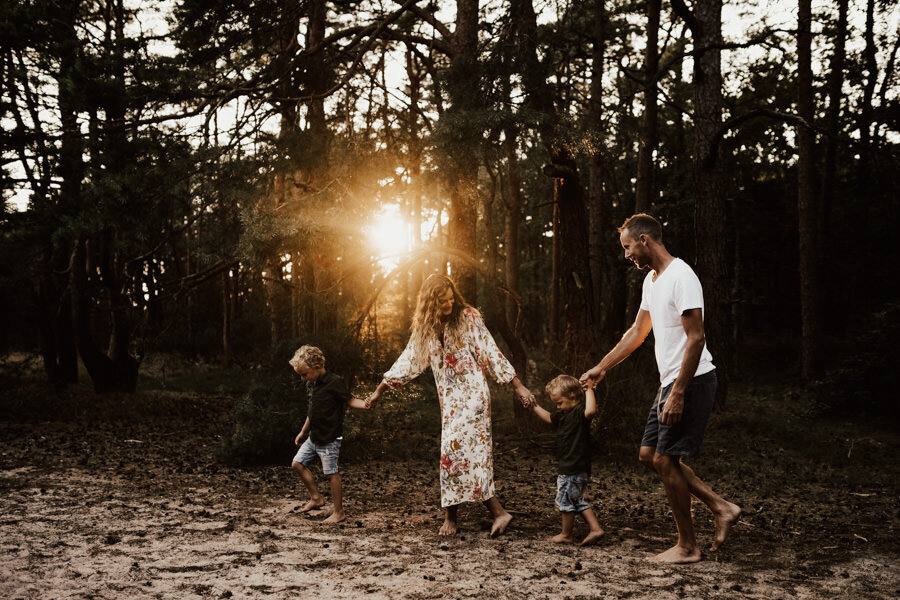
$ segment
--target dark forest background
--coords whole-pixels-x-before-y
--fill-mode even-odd
[[[801,380],[824,407],[849,414],[887,415],[900,321],[897,265],[900,111],[896,74],[898,8],[884,0],[762,3],[750,0],[723,9],[721,0],[415,1],[327,0],[11,1],[0,5],[2,204],[0,218],[0,344],[9,384],[16,364],[38,356],[47,380],[57,389],[87,381],[98,392],[134,392],[144,357],[160,355],[288,374],[286,360],[300,342],[320,343],[334,368],[364,384],[374,383],[404,343],[418,286],[428,272],[450,272],[469,301],[479,306],[522,377],[537,391],[552,370],[581,374],[617,340],[636,315],[642,274],[623,260],[616,227],[633,212],[647,212],[662,220],[668,249],[694,266],[704,286],[708,343],[720,371],[724,406],[728,388],[751,380]],[[652,385],[652,354],[635,361]]]

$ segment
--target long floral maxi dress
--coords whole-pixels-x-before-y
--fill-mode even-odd
[[[451,347],[451,336],[443,335],[447,345],[435,340],[428,349],[418,348],[412,338],[397,361],[384,375],[384,382],[395,389],[420,375],[430,362],[442,406],[442,427],[440,464],[441,506],[446,507],[462,503],[489,500],[494,494],[490,398],[485,371],[490,372],[500,384],[509,383],[516,375],[512,366],[500,351],[478,311],[470,308],[464,310],[465,332],[460,347]]]

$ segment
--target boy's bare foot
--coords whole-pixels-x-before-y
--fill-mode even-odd
[[[317,499],[311,499],[298,511],[301,513],[305,513],[322,507],[325,503],[324,497],[320,497]]]
[[[714,516],[715,526],[715,539],[711,546],[711,551],[717,551],[724,543],[732,526],[738,522],[742,512],[740,507],[732,503],[728,503],[728,509]]]
[[[454,535],[458,532],[458,528],[456,522],[447,520],[445,520],[443,524],[439,530],[439,536],[445,537]]]
[[[491,538],[501,535],[505,530],[513,517],[508,512],[504,512],[501,516],[496,517],[493,522],[490,535]]]
[[[559,544],[568,543],[573,543],[573,539],[571,536],[567,536],[561,533],[551,538],[550,537],[550,542]]]
[[[582,546],[586,546],[591,545],[597,542],[605,533],[605,531],[601,529],[597,530],[591,530],[588,535],[584,538],[580,544]]]
[[[695,563],[701,561],[701,555],[699,547],[695,546],[692,551],[677,545],[649,560],[653,562],[671,564],[676,564]]]
[[[321,522],[326,523],[333,524],[338,523],[346,519],[345,513],[341,512],[342,513],[333,512],[330,516]]]

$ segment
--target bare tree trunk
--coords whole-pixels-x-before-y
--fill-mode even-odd
[[[801,358],[802,376],[807,380],[819,377],[821,365],[819,357],[820,331],[818,311],[819,299],[817,231],[817,212],[815,204],[814,133],[809,127],[801,125],[797,127],[798,153],[798,206],[799,232],[799,267],[801,314]],[[807,123],[813,123],[814,116],[813,95],[813,80],[811,62],[811,0],[798,0],[798,115]]]
[[[457,129],[451,150],[454,169],[448,172],[450,176],[450,208],[448,225],[451,247],[471,256],[476,256],[476,225],[478,152],[481,143],[480,132],[473,127],[460,127],[456,125]],[[457,14],[456,27],[452,39],[452,52],[448,83],[451,106],[447,111],[448,116],[454,116],[458,119],[467,115],[471,116],[481,105],[481,93],[479,88],[478,41],[478,0],[457,0]],[[463,261],[455,259],[452,263],[452,275],[463,296],[473,301],[476,297],[475,270]]]
[[[658,53],[658,35],[660,23],[661,0],[647,0],[647,41],[644,60],[644,108],[639,149],[635,202],[635,212],[640,213],[649,210],[653,193],[653,157],[657,144],[657,103],[658,87],[657,83],[659,58]]]
[[[594,143],[589,165],[588,219],[589,223],[589,260],[593,290],[593,311],[597,318],[597,327],[605,343],[609,341],[609,308],[610,302],[609,289],[604,266],[608,258],[604,252],[609,218],[607,213],[603,185],[604,171],[602,144],[604,140],[603,111],[602,103],[603,93],[603,63],[605,51],[605,24],[606,18],[604,0],[594,0],[593,9],[593,20],[594,24],[592,44],[591,91],[589,106],[589,121],[591,130],[598,136]]]
[[[728,251],[728,217],[722,192],[723,182],[721,151],[712,143],[721,125],[722,104],[721,43],[721,0],[697,0],[692,11],[688,10],[682,0],[676,0],[672,6],[691,28],[695,52],[693,80],[694,122],[694,150],[695,224],[697,271],[704,288],[707,343],[717,366],[719,385],[719,404],[722,405],[727,394],[729,367],[733,359],[730,301],[732,259]]]
[[[550,304],[548,320],[548,329],[550,339],[554,342],[559,339],[560,290],[562,286],[560,281],[561,273],[561,258],[559,216],[559,209],[558,204],[554,199],[552,218],[552,248]]]
[[[508,193],[506,198],[504,234],[506,287],[512,292],[518,294],[520,290],[519,277],[520,257],[519,240],[519,223],[521,218],[522,195],[514,128],[510,127],[505,132],[504,148],[506,157],[507,171],[507,183]],[[505,305],[506,319],[511,329],[517,331],[519,308],[513,298],[507,298]]]

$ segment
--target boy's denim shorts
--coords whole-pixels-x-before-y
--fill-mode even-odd
[[[716,370],[692,378],[685,392],[682,419],[674,425],[665,425],[661,420],[663,408],[674,383],[659,389],[650,410],[641,446],[655,447],[657,453],[663,455],[692,457],[697,455],[715,399],[717,383]]]
[[[559,510],[564,513],[580,513],[591,508],[589,504],[583,500],[583,495],[588,483],[590,482],[590,477],[586,472],[581,474],[569,475],[559,474],[557,480],[557,486],[558,492],[556,498],[556,505]]]
[[[306,466],[318,455],[321,460],[324,475],[329,475],[338,473],[338,457],[342,438],[340,437],[330,443],[321,445],[315,444],[309,437],[300,447],[293,459],[294,462],[298,462]]]

